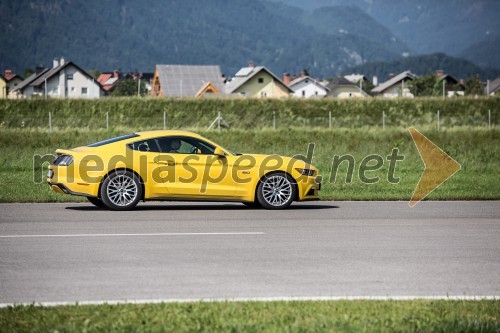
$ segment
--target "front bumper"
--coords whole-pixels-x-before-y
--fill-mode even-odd
[[[319,192],[321,189],[321,183],[316,183],[316,177],[300,177],[300,178],[297,184],[298,192],[299,190],[298,196],[298,200],[300,201],[319,200]]]

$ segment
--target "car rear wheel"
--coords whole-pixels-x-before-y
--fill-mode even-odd
[[[294,185],[295,181],[287,174],[280,172],[267,175],[262,179],[258,186],[257,193],[257,200],[261,206],[267,209],[284,209],[290,206],[294,199],[296,194],[296,190]]]
[[[104,181],[101,187],[101,194],[102,202],[109,208],[113,210],[129,210],[134,208],[140,200],[142,196],[142,189],[138,177],[130,171],[120,170],[109,175]]]
[[[94,205],[100,208],[107,208],[102,201],[97,198],[93,197],[87,197],[88,201]]]

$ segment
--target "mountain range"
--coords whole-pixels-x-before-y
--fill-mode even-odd
[[[26,68],[41,64],[49,65],[54,57],[65,57],[88,69],[153,72],[155,64],[220,64],[225,75],[232,75],[251,60],[258,65],[264,65],[279,75],[285,72],[297,73],[304,69],[317,76],[333,77],[352,67],[374,62],[396,62],[405,57],[427,52],[441,51],[468,59],[484,66],[497,67],[498,57],[487,57],[475,43],[486,49],[499,41],[494,37],[500,30],[488,9],[490,4],[494,10],[498,7],[496,0],[454,0],[472,10],[472,14],[465,17],[466,26],[457,26],[457,11],[448,4],[434,3],[435,11],[450,14],[444,19],[437,19],[429,13],[430,0],[358,0],[351,1],[329,0],[288,1],[266,0],[167,0],[163,1],[103,0],[7,0],[0,3],[0,70],[8,68],[21,73]],[[427,32],[437,25],[436,21],[456,27],[452,36],[442,43],[436,41],[437,37]],[[458,35],[467,27],[473,27],[473,34],[488,29],[489,35],[472,40],[468,34]],[[415,24],[413,12],[407,12],[419,2],[424,9]],[[431,21],[433,25],[422,30],[422,34],[413,32],[414,27]],[[382,16],[383,4],[389,2],[395,5]],[[393,18],[406,22],[405,29],[393,24]],[[450,33],[450,28],[443,28],[438,34]],[[441,49],[445,43],[451,45],[445,50]],[[428,40],[419,37],[427,33]],[[467,5],[475,2],[476,7]]]
[[[348,5],[355,6],[386,27],[396,36],[410,47],[416,54],[437,53],[441,52],[454,56],[464,55],[463,52],[472,45],[479,42],[498,46],[500,34],[500,21],[498,17],[500,10],[500,0],[448,0],[444,1],[428,0],[291,0],[268,0],[294,6],[307,10],[316,10],[333,6],[343,6]],[[488,66],[500,67],[500,57],[493,57]]]

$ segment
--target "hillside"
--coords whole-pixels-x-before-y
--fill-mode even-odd
[[[281,2],[308,10],[312,10],[327,6],[345,5],[346,3],[356,6],[385,26],[412,49],[419,53],[427,53],[442,52],[453,55],[457,55],[471,45],[485,38],[490,34],[500,34],[500,21],[497,16],[500,11],[500,0],[452,0],[446,1],[424,0],[312,0],[305,1],[301,0],[270,0]]]
[[[478,75],[484,80],[489,79],[494,79],[500,75],[500,69],[487,69],[479,67],[467,60],[453,57],[440,53],[409,57],[389,62],[373,62],[357,66],[344,70],[343,75],[347,75],[353,73],[361,73],[370,78],[374,76],[378,76],[380,82],[385,81],[390,74],[397,74],[404,71],[409,70],[418,75],[423,75],[438,70],[443,70],[447,73],[457,78],[463,78]]]
[[[384,45],[389,49],[399,53],[410,52],[410,48],[393,34],[384,26],[355,6],[335,6],[333,7],[322,7],[309,12],[305,12],[302,17],[302,22],[305,24],[315,28],[319,32],[327,34],[338,34],[362,36],[368,40]]]
[[[294,16],[283,15],[282,8],[273,9],[268,2],[237,0],[227,1],[221,0],[201,1],[191,0],[158,2],[149,0],[139,2],[131,0],[49,0],[41,2],[20,0],[0,2],[0,69],[10,68],[19,72],[38,63],[49,65],[53,57],[63,56],[76,62],[87,69],[111,70],[115,69],[153,71],[155,64],[162,63],[195,64],[220,64],[224,73],[232,75],[250,59],[259,64],[264,64],[279,75],[284,71],[297,72],[304,68],[317,75],[330,76],[338,74],[342,69],[371,61],[396,59],[399,55],[397,48],[357,35],[356,23],[367,19],[363,13],[355,13],[342,26],[353,33],[329,33],[326,28],[320,33]],[[298,12],[301,18],[306,14]],[[310,15],[309,22],[315,19]]]
[[[500,68],[500,37],[493,37],[493,36],[486,39],[473,44],[460,53],[460,57],[475,62],[477,65],[485,67]]]

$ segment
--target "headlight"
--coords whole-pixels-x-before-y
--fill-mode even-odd
[[[71,155],[61,154],[60,156],[59,154],[52,164],[58,166],[68,166],[73,162],[73,158]]]
[[[296,169],[301,175],[312,176],[314,175],[315,171],[315,170],[310,169],[306,169],[296,168]]]

